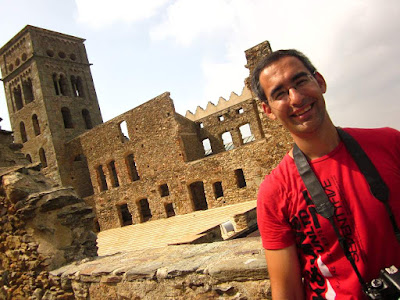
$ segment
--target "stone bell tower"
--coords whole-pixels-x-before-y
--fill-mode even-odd
[[[83,39],[27,25],[5,45],[0,50],[0,65],[12,130],[14,134],[14,141],[23,145],[21,150],[31,162],[41,162],[43,172],[60,184],[68,182],[69,166],[71,162],[67,161],[65,143],[97,125],[103,123]]]

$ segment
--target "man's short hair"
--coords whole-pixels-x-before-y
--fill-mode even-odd
[[[262,58],[257,64],[253,72],[251,80],[251,87],[253,91],[260,100],[268,105],[268,100],[260,84],[259,78],[262,71],[263,70],[274,62],[275,62],[284,57],[291,56],[299,59],[310,72],[312,74],[316,73],[316,69],[310,61],[304,54],[297,50],[293,49],[289,49],[287,50],[279,50],[275,51],[268,55]]]

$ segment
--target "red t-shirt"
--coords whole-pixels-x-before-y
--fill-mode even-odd
[[[328,220],[318,215],[292,158],[287,154],[278,166],[264,180],[260,187],[257,208],[258,222],[264,249],[281,249],[296,243],[302,268],[302,272],[307,299],[363,299],[363,294],[358,279],[349,262],[343,254],[332,226]],[[347,240],[353,257],[363,277],[367,282],[379,276],[379,269],[393,265],[400,267],[400,244],[396,239],[385,206],[370,193],[368,184],[344,145],[340,143],[332,152],[320,158],[311,161],[310,165],[335,208],[335,221],[341,233]],[[390,203],[398,225],[400,226],[400,194],[397,190],[400,185],[400,132],[389,128],[380,129],[344,129],[355,138],[372,161],[390,190]]]

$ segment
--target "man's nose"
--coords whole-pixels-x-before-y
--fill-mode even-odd
[[[295,87],[292,87],[288,90],[290,102],[293,105],[301,105],[303,101],[304,97],[303,94],[298,91]]]

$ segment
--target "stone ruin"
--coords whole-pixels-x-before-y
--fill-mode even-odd
[[[164,299],[162,295],[171,294],[170,299],[213,299],[218,296],[227,299],[251,299],[266,298],[269,284],[265,263],[259,241],[242,245],[236,241],[231,241],[232,245],[215,243],[215,252],[205,246],[187,245],[174,248],[182,264],[166,254],[161,266],[154,263],[131,270],[115,268],[125,257],[87,259],[97,255],[95,232],[141,223],[256,199],[257,188],[262,179],[279,161],[291,144],[291,138],[281,126],[268,120],[263,113],[259,100],[253,97],[246,78],[242,95],[231,94],[228,100],[221,97],[216,105],[209,103],[205,109],[198,107],[194,114],[188,111],[185,117],[176,113],[170,94],[166,92],[123,114],[103,123],[83,39],[28,25],[0,49],[0,66],[13,133],[1,131],[0,174],[2,180],[1,193],[1,235],[2,287],[0,299],[104,299],[140,299],[148,297]],[[246,51],[247,64],[250,74],[260,56],[268,54],[271,50],[268,42],[264,42]],[[242,259],[233,270],[221,265],[216,272],[213,264],[220,262],[222,253],[228,257],[237,256]],[[135,253],[128,261],[133,264],[140,264],[143,253]],[[243,252],[226,252],[227,247],[243,247]],[[155,250],[145,252],[154,258],[158,255]],[[202,254],[205,248],[210,251],[205,260]]]

